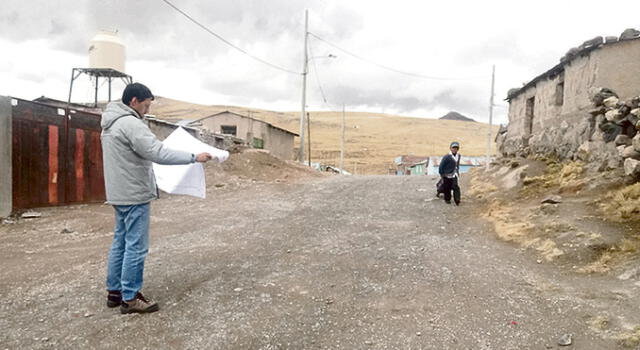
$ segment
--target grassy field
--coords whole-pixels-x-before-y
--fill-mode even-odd
[[[488,124],[473,122],[467,122],[407,117],[377,113],[355,112],[346,111],[345,116],[345,170],[358,174],[386,174],[390,167],[394,167],[393,159],[399,155],[408,154],[429,156],[445,154],[451,141],[455,140],[461,143],[461,154],[469,156],[481,156],[486,155]],[[249,109],[235,106],[201,105],[159,97],[152,107],[151,113],[162,119],[173,121],[184,119],[195,119],[228,110],[262,120],[299,134],[299,112],[279,112],[256,109]],[[311,112],[311,161],[335,166],[339,166],[342,112]],[[494,126],[492,134],[497,133],[498,127]],[[492,152],[496,153],[494,143]]]

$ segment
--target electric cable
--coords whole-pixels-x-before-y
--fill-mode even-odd
[[[475,80],[484,79],[489,76],[481,76],[471,77],[457,78],[441,77],[429,76],[410,72],[404,71],[378,63],[358,55],[337,45],[326,40],[311,32],[309,32],[309,36],[310,35],[319,40],[355,58],[368,63],[389,71],[417,78],[432,80],[452,81],[469,80]]]
[[[168,0],[161,0],[173,9],[181,14],[195,24],[224,43],[242,53],[259,62],[269,66],[275,69],[291,74],[300,75],[301,73],[291,70],[269,62],[252,54],[237,46],[230,42],[226,39],[198,21],[182,10],[177,7]]]
[[[314,68],[314,75],[315,75],[318,86],[321,93],[322,98],[325,104],[329,105],[327,101],[326,96],[322,87],[319,77],[319,75],[316,63],[313,59],[313,52],[311,46],[312,45],[308,45],[309,52]]]

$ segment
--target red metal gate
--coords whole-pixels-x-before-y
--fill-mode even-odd
[[[14,209],[61,205],[75,203],[99,202],[105,200],[105,195],[100,137],[100,115],[76,110],[67,111],[54,106],[13,98],[12,103],[12,131],[13,205]]]

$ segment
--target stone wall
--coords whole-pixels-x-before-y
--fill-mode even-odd
[[[555,154],[562,159],[580,159],[590,163],[596,169],[614,168],[622,166],[622,153],[618,151],[614,141],[618,134],[625,133],[631,138],[635,136],[631,129],[635,130],[635,124],[630,127],[630,121],[622,122],[630,113],[631,101],[640,91],[640,46],[640,32],[631,29],[625,31],[621,37],[607,37],[606,42],[600,37],[587,41],[579,48],[571,49],[561,60],[560,64],[533,80],[522,88],[509,90],[509,123],[507,129],[501,129],[496,139],[500,156],[526,156],[534,154]],[[606,112],[613,119],[614,110],[621,105],[603,106],[603,98],[614,96],[628,101],[628,107],[618,111],[625,116],[615,116],[621,120],[610,121],[604,120]],[[593,110],[594,103],[601,99],[598,112]],[[605,85],[616,91],[600,88]]]

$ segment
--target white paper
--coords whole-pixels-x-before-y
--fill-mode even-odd
[[[192,164],[180,165],[161,165],[153,162],[153,168],[155,175],[158,188],[170,194],[180,194],[189,195],[205,199],[206,191],[205,176],[202,164],[197,162]],[[229,156],[229,152],[218,149],[202,142],[191,135],[180,126],[162,142],[165,146],[171,149],[184,151],[195,154],[206,152],[217,158],[219,162],[225,161]]]

